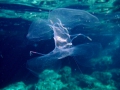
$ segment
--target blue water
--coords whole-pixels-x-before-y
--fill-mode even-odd
[[[39,54],[34,54],[30,57],[30,51],[33,51],[42,53],[46,54],[50,52],[54,49],[55,45],[54,44],[54,39],[52,38],[48,40],[43,40],[39,42],[31,41],[26,38],[26,36],[28,33],[29,28],[32,21],[28,21],[20,18],[0,18],[0,88],[2,88],[14,83],[22,81],[23,82],[27,85],[37,83],[39,79],[33,74],[28,70],[26,66],[27,60],[40,56]],[[120,50],[120,31],[119,33],[120,27],[120,22],[118,16],[116,19],[116,15],[120,16],[119,12],[113,12],[115,13],[107,14],[108,15],[94,13],[95,16],[99,19],[101,24],[97,25],[98,26],[90,27],[78,26],[74,28],[72,34],[80,32],[77,30],[81,29],[81,33],[90,37],[90,39],[91,37],[93,42],[100,43],[102,47],[102,49],[99,54],[98,56],[94,57],[96,59],[87,59],[84,57],[76,57],[76,58],[81,60],[79,62],[74,58],[69,56],[64,58],[61,62],[60,68],[58,71],[65,66],[69,66],[70,67],[72,71],[72,75],[82,74],[86,74],[90,76],[94,76],[96,72],[106,72],[106,71],[112,74],[112,78],[109,78],[115,83],[119,83],[116,85],[114,85],[117,89],[114,90],[119,90],[120,84],[119,85],[120,79],[119,81],[120,75],[119,69],[120,67],[120,54],[119,56]],[[77,37],[73,42],[73,45],[76,45],[86,43],[90,43],[91,41],[82,36],[79,36],[81,37]],[[83,88],[83,87],[87,87],[86,83],[85,85],[78,83],[81,85],[77,85]],[[104,84],[104,78],[103,80],[98,78],[98,80]],[[37,8],[32,8],[32,12],[36,10],[37,13]],[[31,10],[31,8],[27,7],[27,10]],[[21,8],[22,9],[19,8],[20,11],[24,10]],[[79,80],[75,78],[74,76],[75,80]],[[6,7],[8,7],[7,4]],[[88,52],[90,52],[89,49]],[[96,61],[93,60],[97,59],[96,60]],[[95,49],[94,47],[93,50]]]

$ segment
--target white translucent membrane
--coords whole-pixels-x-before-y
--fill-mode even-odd
[[[39,19],[38,19],[34,21],[31,25],[28,32],[27,37],[29,40],[38,41],[50,39],[53,37],[53,31],[49,26],[47,20]]]
[[[68,56],[83,56],[87,58],[90,58],[94,56],[100,49],[100,44],[94,43],[88,43],[82,44],[75,46],[72,45],[72,40],[74,40],[77,36],[81,35],[89,39],[89,40],[93,40],[89,37],[79,33],[75,35],[74,34],[72,39],[71,36],[69,33],[70,30],[74,27],[78,25],[84,25],[89,26],[97,24],[99,20],[94,16],[87,12],[82,10],[70,9],[64,8],[60,8],[55,10],[54,10],[51,12],[49,14],[48,20],[39,19],[36,21],[34,21],[30,27],[27,37],[28,39],[32,40],[41,41],[39,40],[44,40],[52,38],[54,38],[55,46],[54,50],[49,53],[42,56],[38,57],[28,60],[27,64],[27,68],[34,73],[34,74],[39,75],[40,72],[45,69],[55,69],[59,68],[59,63],[60,65],[61,59],[62,59]],[[81,61],[76,59],[76,60],[79,64]],[[70,29],[67,29],[68,28]]]

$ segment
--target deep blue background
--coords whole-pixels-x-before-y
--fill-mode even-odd
[[[27,71],[26,64],[27,60],[28,60],[31,58],[38,56],[39,55],[35,55],[31,56],[29,54],[30,51],[34,51],[42,53],[47,53],[54,49],[54,43],[53,39],[46,41],[37,42],[32,42],[27,39],[26,36],[28,32],[30,25],[32,22],[18,18],[12,19],[4,18],[0,18],[0,54],[2,55],[0,58],[0,88],[4,87],[12,83],[19,81],[23,81],[27,84],[36,82],[39,79],[33,75],[28,69]],[[114,38],[110,36],[111,37],[97,35],[91,38],[94,40],[92,41],[97,42],[101,42],[103,48],[106,48],[109,42],[113,40],[114,40]],[[114,61],[113,67],[112,65],[111,68],[116,67],[120,67],[120,61],[119,63],[120,57],[120,48],[118,48],[112,56],[112,57]],[[73,58],[69,57],[62,60],[63,61],[62,66],[67,65],[73,67],[73,70],[78,67],[76,64],[76,63]],[[21,10],[27,11],[25,10],[32,11],[38,11],[38,8],[34,8],[24,7],[22,9],[20,5],[18,9],[18,10],[23,11]],[[91,68],[87,67],[80,66],[80,68],[83,72],[84,73],[89,73],[92,71]],[[5,7],[12,9],[10,10],[16,9],[14,8],[19,6],[17,6],[13,5],[14,7],[11,7],[12,5],[3,5],[2,3],[1,7],[7,6]],[[88,42],[83,37],[79,43],[81,43]],[[96,68],[96,70],[100,70],[104,70],[105,67],[103,67],[103,69]],[[78,7],[79,8],[83,8],[88,9],[88,6],[84,7]],[[76,39],[74,42],[76,44],[78,43]],[[71,6],[73,7],[77,7],[78,6]],[[19,24],[20,25],[15,25],[15,24]],[[47,11],[46,9],[45,11]],[[99,33],[98,31],[97,33]],[[48,44],[49,42],[49,46]]]

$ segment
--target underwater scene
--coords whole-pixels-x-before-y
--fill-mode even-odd
[[[0,0],[0,90],[120,90],[120,0],[8,0]]]

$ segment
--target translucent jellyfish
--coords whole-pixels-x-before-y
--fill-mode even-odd
[[[34,73],[34,74],[39,75],[40,72],[45,69],[55,69],[59,68],[60,62],[61,64],[61,59],[62,59],[68,56],[83,56],[89,58],[93,57],[96,53],[97,52],[98,52],[100,48],[100,44],[96,43],[87,43],[74,46],[72,42],[76,37],[80,36],[80,35],[85,37],[86,38],[91,41],[92,39],[88,36],[84,35],[80,33],[78,33],[74,35],[71,36],[69,32],[74,27],[82,24],[85,25],[90,26],[88,25],[93,25],[93,26],[98,23],[99,20],[94,16],[87,12],[82,10],[71,9],[63,8],[58,8],[60,9],[53,10],[53,11],[49,13],[48,20],[46,20],[40,19],[32,23],[31,27],[30,28],[27,37],[28,38],[31,40],[38,40],[36,41],[44,40],[52,38],[54,38],[55,47],[54,50],[49,53],[42,56],[41,56],[28,60],[27,64],[27,68]],[[78,60],[76,61],[80,63],[80,60]],[[97,49],[92,49],[95,48]]]

